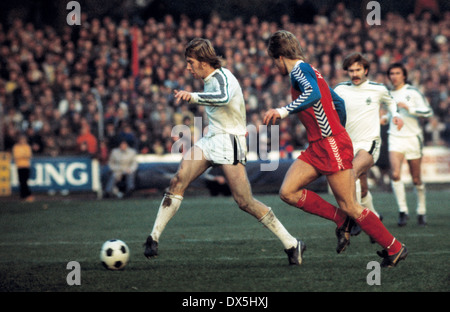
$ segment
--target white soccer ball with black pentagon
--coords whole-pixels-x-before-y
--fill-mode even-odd
[[[105,242],[102,246],[100,254],[100,258],[103,266],[110,270],[119,270],[125,267],[128,262],[130,253],[127,245],[122,240],[116,239],[112,239]]]

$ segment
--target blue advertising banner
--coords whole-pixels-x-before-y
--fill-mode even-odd
[[[100,170],[99,169],[98,161],[87,157],[33,157],[32,164],[31,175],[29,181],[29,185],[32,191],[47,191],[52,190],[57,191],[61,190],[76,191],[98,191],[100,186],[99,179]],[[11,165],[11,186],[13,191],[18,191],[18,181],[17,172],[14,162]]]

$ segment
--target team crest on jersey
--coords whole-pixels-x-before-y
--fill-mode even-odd
[[[370,105],[372,102],[371,96],[370,98],[369,96],[366,100],[366,105]]]
[[[407,95],[406,98],[407,101],[409,102],[411,99],[410,95]]]

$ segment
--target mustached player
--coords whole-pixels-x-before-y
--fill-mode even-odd
[[[372,196],[368,186],[368,181],[367,174],[369,170],[377,161],[379,157],[381,145],[380,109],[384,104],[392,117],[392,121],[399,130],[403,125],[403,121],[397,111],[397,105],[385,85],[371,81],[367,79],[370,67],[369,61],[361,54],[357,52],[346,57],[343,63],[343,69],[347,71],[350,80],[337,85],[334,90],[345,102],[347,117],[345,128],[352,140],[354,152],[353,169],[355,173],[356,183],[356,193],[358,202],[363,206],[368,208],[379,217],[380,216],[375,209]],[[358,231],[354,230],[351,235],[357,235]]]

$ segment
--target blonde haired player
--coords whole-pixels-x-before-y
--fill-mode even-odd
[[[281,74],[290,78],[292,102],[283,107],[267,110],[263,120],[265,124],[275,123],[278,119],[286,118],[289,114],[296,114],[307,130],[309,145],[292,164],[286,174],[280,190],[280,196],[283,201],[306,212],[320,216],[334,222],[337,226],[335,233],[338,239],[336,251],[340,253],[344,251],[349,243],[351,224],[356,223],[384,249],[378,253],[383,259],[381,267],[393,267],[406,258],[408,254],[406,246],[396,239],[384,226],[377,216],[367,208],[361,206],[356,199],[354,174],[352,169],[353,147],[351,140],[343,125],[345,121],[345,108],[342,100],[328,85],[320,72],[307,63],[298,40],[290,31],[281,30],[276,32],[269,38],[267,51]],[[310,183],[321,176],[325,175],[339,207],[337,207],[326,201],[317,194],[304,188]]]
[[[302,255],[306,247],[304,243],[291,236],[275,215],[272,209],[257,200],[253,197],[245,168],[247,147],[246,146],[246,116],[245,105],[242,91],[237,79],[229,70],[221,66],[221,62],[209,40],[200,38],[195,38],[186,46],[185,55],[188,70],[195,78],[204,80],[204,92],[175,91],[176,101],[187,101],[192,104],[204,105],[209,122],[208,133],[202,138],[184,155],[175,177],[171,179],[169,188],[160,205],[153,228],[144,245],[145,249],[144,254],[147,258],[157,256],[160,236],[168,223],[178,210],[183,199],[184,193],[189,184],[213,165],[221,166],[233,196],[240,209],[255,217],[278,237],[284,246],[288,257],[289,265],[300,265],[302,261]]]
[[[393,87],[391,94],[397,102],[398,107],[405,124],[401,132],[397,130],[391,123],[388,131],[389,139],[389,155],[392,181],[391,182],[398,206],[399,212],[398,225],[402,226],[406,225],[409,213],[406,201],[405,186],[401,179],[401,169],[404,159],[407,160],[415,189],[417,197],[417,211],[418,224],[422,226],[426,225],[426,193],[425,186],[421,177],[421,167],[423,143],[423,132],[418,118],[427,118],[432,116],[433,112],[426,98],[414,87],[407,83],[407,71],[404,65],[400,63],[394,63],[389,66],[387,73],[389,79]]]

